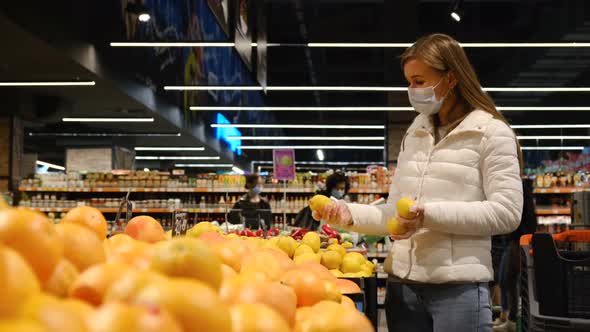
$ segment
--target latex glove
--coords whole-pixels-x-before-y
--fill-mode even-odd
[[[348,226],[352,224],[352,216],[350,211],[345,201],[339,200],[335,201],[331,204],[326,205],[323,211],[314,211],[311,216],[316,220],[324,221],[326,223],[338,226]]]
[[[412,219],[407,219],[403,218],[398,215],[396,217],[400,224],[407,229],[407,233],[400,235],[390,235],[390,238],[394,240],[401,240],[410,238],[413,235],[421,228],[423,227],[424,219],[424,207],[420,205],[414,205],[409,211],[416,213],[416,217]]]

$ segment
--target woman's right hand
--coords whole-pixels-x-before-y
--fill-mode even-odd
[[[352,223],[352,216],[350,211],[345,201],[341,200],[337,200],[331,204],[327,204],[322,211],[312,211],[312,217],[316,220],[323,221],[329,224],[340,226],[350,226]]]

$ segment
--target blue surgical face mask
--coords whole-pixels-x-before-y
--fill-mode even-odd
[[[261,194],[262,190],[262,187],[259,185],[255,186],[255,187],[251,189],[251,192],[256,195],[257,195]]]
[[[423,114],[428,116],[436,114],[440,111],[442,105],[446,97],[446,95],[439,100],[436,99],[435,88],[442,82],[442,78],[436,85],[430,87],[422,88],[408,88],[408,92],[409,100],[411,104],[418,113]]]
[[[333,191],[332,189],[331,196],[332,196],[337,199],[341,199],[345,196],[345,192],[344,190],[340,190],[334,189]]]

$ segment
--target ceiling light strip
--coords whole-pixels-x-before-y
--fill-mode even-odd
[[[539,146],[537,147],[521,147],[521,149],[525,151],[530,150],[547,150],[551,151],[556,150],[584,150],[584,146],[550,146],[542,147],[544,146]]]
[[[45,133],[33,132],[29,132],[27,136],[35,137],[33,136],[46,137],[180,137],[182,133],[51,133],[43,132]]]
[[[557,106],[552,106],[530,107],[522,107],[510,106],[504,107],[500,106],[495,108],[500,111],[590,111],[590,107],[582,106],[567,107]]]
[[[278,146],[273,146],[256,145],[252,146],[238,146],[239,149],[248,150],[254,150],[258,149],[261,150],[284,149],[331,149],[354,150],[384,150],[384,146],[361,146],[339,145],[329,145],[325,146],[321,145],[317,146],[313,145],[300,145]]]
[[[56,169],[58,170],[65,171],[65,167],[58,165],[42,161],[38,160],[37,159],[36,164],[39,165],[44,166],[50,168]]]
[[[514,129],[582,129],[586,128],[590,129],[590,124],[565,124],[549,125],[546,124],[542,125],[512,125],[511,127]]]
[[[63,123],[64,122],[154,122],[154,118],[152,117],[148,117],[150,118],[62,118]]]
[[[311,140],[316,141],[384,141],[386,137],[380,136],[365,136],[353,137],[349,136],[341,137],[334,137],[312,136],[228,136],[227,139],[230,140],[242,140],[246,141],[267,140],[294,140],[307,141]]]
[[[339,91],[362,92],[407,92],[408,88],[404,87],[352,86],[269,86],[265,91]],[[489,92],[590,92],[590,87],[484,87],[483,90]],[[260,86],[165,86],[163,90],[174,91],[262,91],[266,89]]]
[[[110,45],[112,47],[234,47],[236,43],[230,42],[111,42]],[[256,45],[255,43],[252,45]]]
[[[382,125],[323,125],[301,124],[211,124],[211,128],[228,128],[261,129],[373,129],[384,130],[386,126]]]
[[[203,151],[206,149],[203,147],[135,147],[134,150],[137,151]]]
[[[585,48],[590,47],[590,43],[580,42],[545,43],[517,43],[487,42],[485,43],[460,43],[461,46],[465,48],[554,48]],[[313,48],[407,48],[413,45],[413,43],[307,43],[307,46]]]
[[[524,43],[486,42],[481,42],[477,43],[459,43],[463,48],[585,48],[590,47],[590,43],[584,42]],[[413,43],[362,43],[314,42],[312,43],[268,43],[267,47],[299,47],[322,48],[407,48],[413,45]],[[110,47],[235,47],[235,43],[231,42],[111,42]],[[258,43],[251,43],[251,47],[257,47]]]
[[[517,136],[519,140],[590,140],[590,136]]]
[[[136,156],[135,159],[138,160],[220,160],[220,156]]]
[[[209,168],[231,168],[235,166],[232,164],[175,164],[175,167],[193,167],[198,168],[196,167]]]
[[[78,86],[93,86],[96,84],[95,81],[57,81],[53,82],[0,82],[0,87],[57,87]]]
[[[326,161],[296,161],[295,164],[298,165],[370,165],[374,164],[383,165],[386,163],[382,161],[368,161],[348,162]],[[270,161],[252,161],[252,163],[257,164],[273,164],[273,162],[269,160]]]
[[[414,111],[413,107],[378,107],[366,106],[338,107],[299,107],[295,106],[283,107],[274,107],[264,106],[260,107],[240,106],[191,106],[190,109],[194,111],[384,111]],[[590,107],[584,106],[576,106],[572,107],[556,106],[523,107],[518,106],[498,106],[496,110],[503,111],[590,111]]]
[[[411,107],[364,107],[360,106],[350,107],[272,107],[264,106],[260,107],[238,106],[191,106],[189,110],[198,111],[408,111],[414,109]]]
[[[590,87],[489,87],[485,88],[481,88],[485,91],[490,92],[590,92]]]

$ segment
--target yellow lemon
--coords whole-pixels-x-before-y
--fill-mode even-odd
[[[387,225],[387,229],[390,235],[402,235],[406,233],[408,231],[406,227],[399,222],[397,218],[393,217],[388,221]]]
[[[342,262],[343,258],[338,252],[330,250],[326,251],[324,251],[321,255],[321,264],[323,265],[330,270],[339,268]]]
[[[411,207],[415,205],[416,203],[412,200],[408,198],[400,198],[402,199],[398,200],[396,204],[398,215],[406,219],[413,219],[416,217],[416,213],[414,213],[410,211]]]
[[[346,255],[346,250],[342,245],[338,244],[332,244],[328,246],[326,250],[329,251],[334,251],[338,253],[343,257]]]
[[[309,232],[304,235],[301,242],[304,244],[307,244],[315,253],[319,252],[321,243],[321,240],[319,234],[315,232]]]
[[[345,273],[353,273],[360,272],[362,267],[365,263],[366,259],[360,253],[354,252],[350,252],[352,253],[347,253],[344,257],[342,261],[341,267],[341,271]]]
[[[277,246],[283,251],[291,258],[293,258],[294,253],[297,246],[298,245],[296,241],[292,237],[288,236],[284,236],[279,238],[277,242]]]
[[[322,195],[316,195],[310,199],[309,204],[311,210],[313,211],[320,212],[324,210],[325,206],[326,206],[333,203],[331,199],[326,196]]]
[[[297,248],[294,253],[294,257],[296,257],[306,253],[314,253],[313,249],[308,245],[306,244],[300,244]]]

